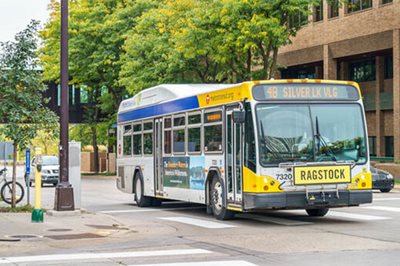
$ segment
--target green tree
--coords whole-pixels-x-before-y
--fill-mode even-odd
[[[0,128],[0,133],[12,141],[14,146],[13,155],[13,174],[12,178],[13,182],[12,188],[15,192],[16,172],[16,156],[18,147],[25,147],[36,135],[39,129],[51,131],[56,129],[57,118],[54,113],[44,106],[45,102],[42,94],[46,88],[42,81],[42,77],[38,67],[38,62],[36,53],[37,49],[36,37],[36,33],[39,23],[33,20],[25,30],[18,33],[15,37],[15,42],[11,42],[1,43],[2,53],[0,56],[0,116],[6,125]],[[13,192],[12,207],[15,207],[15,195]]]

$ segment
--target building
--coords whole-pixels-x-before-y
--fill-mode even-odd
[[[330,5],[323,1],[321,7],[314,8],[312,15],[308,17],[308,23],[298,33],[291,43],[281,49],[278,58],[278,64],[287,68],[281,70],[281,78],[317,78],[347,80],[355,80],[361,85],[366,112],[370,149],[370,155],[392,157],[396,160],[400,160],[400,0],[349,0],[349,4],[340,5],[336,4]]]

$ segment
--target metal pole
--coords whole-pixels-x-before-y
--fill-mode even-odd
[[[56,189],[55,202],[55,211],[61,211],[74,210],[74,205],[73,188],[69,182],[68,163],[68,133],[69,111],[68,89],[69,91],[68,82],[69,78],[68,71],[68,0],[61,0],[61,48],[60,67],[61,87],[60,126],[60,144],[59,148],[60,162],[60,172],[59,170],[60,181]]]

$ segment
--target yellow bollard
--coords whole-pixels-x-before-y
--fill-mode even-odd
[[[41,189],[42,177],[41,179],[42,173],[41,175],[42,161],[41,148],[35,148],[36,165],[35,166],[35,200],[34,209],[32,213],[32,222],[43,222],[43,211],[41,208]]]

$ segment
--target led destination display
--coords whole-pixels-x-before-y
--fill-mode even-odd
[[[323,84],[303,83],[299,84],[293,83],[287,84],[265,84],[257,85],[253,87],[253,97],[257,100],[329,100],[358,100],[359,98],[358,90],[354,87],[349,85],[333,84]]]

